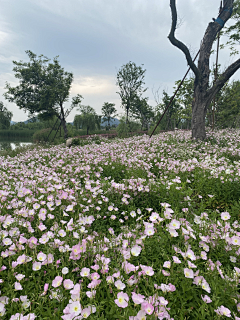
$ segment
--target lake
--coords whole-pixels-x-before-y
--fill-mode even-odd
[[[0,137],[0,150],[5,150],[9,149],[14,150],[19,146],[22,146],[31,145],[32,143],[33,142],[28,139],[1,139]]]

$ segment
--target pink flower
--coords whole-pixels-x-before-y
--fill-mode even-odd
[[[194,278],[194,274],[192,269],[184,268],[184,273],[186,278]]]
[[[135,304],[140,304],[144,302],[145,296],[140,294],[135,294],[137,293],[132,292],[132,299]]]
[[[128,274],[133,271],[133,273],[136,269],[136,267],[132,264],[125,261],[122,265],[122,266],[127,274]]]
[[[162,272],[164,276],[170,276],[170,273],[163,269]]]
[[[58,287],[62,284],[63,278],[60,276],[56,276],[54,280],[52,282],[52,286],[56,288],[57,287]]]
[[[196,257],[194,253],[191,249],[188,249],[186,253],[186,257],[187,257],[193,261],[194,260],[196,260]]]
[[[90,282],[87,287],[90,288],[96,288],[98,284],[99,285],[101,282],[101,280],[94,280]]]
[[[122,290],[127,286],[120,280],[118,280],[113,284],[115,285],[117,289]]]
[[[140,265],[142,269],[145,273],[146,275],[151,276],[154,274],[153,268],[152,267]]]
[[[88,318],[88,317],[91,313],[91,307],[86,307],[88,308],[83,309],[81,313],[81,316],[84,318]]]
[[[174,263],[176,263],[180,264],[181,262],[181,261],[178,257],[174,256],[172,256]]]
[[[140,310],[137,314],[136,318],[135,316],[134,319],[135,320],[146,320],[146,312],[144,310]]]
[[[144,234],[148,236],[150,236],[154,234],[155,233],[154,228],[149,227],[145,229]]]
[[[68,305],[68,309],[69,313],[72,317],[72,315],[74,316],[69,319],[72,319],[80,314],[82,310],[81,307],[80,303],[79,301],[75,301],[73,302]]]
[[[231,243],[234,245],[239,245],[240,247],[240,237],[236,236],[233,236],[231,239]]]
[[[91,278],[92,280],[96,280],[100,278],[100,275],[96,272],[91,274]]]
[[[201,294],[202,300],[206,303],[211,303],[212,301],[209,296],[205,295],[204,298]]]
[[[15,284],[15,290],[22,290],[23,289],[20,283],[19,282],[15,282],[14,286]]]
[[[223,315],[230,318],[231,316],[231,312],[227,307],[226,309],[223,305],[219,307],[215,310],[214,311],[219,315]]]
[[[140,253],[142,249],[140,246],[136,245],[131,249],[131,254],[134,256],[138,256]]]
[[[88,268],[82,268],[81,272],[80,273],[81,276],[84,277],[88,277],[90,274],[90,269]]]
[[[65,279],[63,283],[64,288],[67,290],[69,290],[73,288],[74,286],[74,285],[73,281],[69,279]]]
[[[122,292],[119,292],[117,295],[117,299],[114,300],[117,305],[122,308],[126,308],[128,305],[129,298],[127,294]]]
[[[221,219],[224,220],[229,220],[231,216],[230,215],[228,212],[222,212],[221,215]]]
[[[41,269],[41,262],[34,262],[32,267],[33,271],[37,271]]]
[[[169,261],[165,261],[163,265],[164,268],[169,268],[170,270],[171,266],[171,262]]]
[[[147,314],[151,315],[153,313],[154,309],[153,305],[148,303],[147,302],[144,306],[144,309],[143,309]]]
[[[46,254],[45,254],[42,252],[40,252],[39,254],[38,252],[37,259],[42,262],[45,260],[46,260],[47,257]]]
[[[161,306],[165,306],[169,303],[168,302],[164,297],[158,297],[158,299],[160,303]]]
[[[69,292],[72,294],[79,294],[80,292],[80,284],[76,284],[72,290]]]
[[[86,291],[86,295],[90,298],[91,298],[95,297],[96,293],[96,290],[91,290],[93,291]]]

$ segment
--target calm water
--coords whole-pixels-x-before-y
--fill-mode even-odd
[[[13,150],[17,148],[18,146],[22,146],[31,145],[32,143],[31,141],[22,139],[17,140],[15,139],[6,139],[4,140],[0,139],[0,150],[6,150],[8,149]]]

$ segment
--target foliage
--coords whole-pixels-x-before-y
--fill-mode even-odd
[[[37,58],[36,54],[28,50],[26,52],[31,62],[26,63],[13,61],[14,66],[15,77],[20,80],[20,84],[15,87],[11,87],[9,83],[6,83],[6,87],[7,91],[4,95],[5,99],[11,102],[15,102],[19,108],[29,112],[29,115],[38,115],[42,120],[50,119],[55,115],[60,119],[65,133],[65,138],[67,137],[66,116],[73,108],[79,105],[82,99],[82,96],[78,94],[77,96],[72,98],[72,103],[70,109],[65,111],[63,105],[69,98],[71,84],[73,80],[73,74],[68,72],[64,72],[64,69],[59,65],[58,56],[53,59],[53,63],[46,64],[51,60],[42,55]]]
[[[133,119],[142,121],[141,122],[141,129],[148,130],[149,128],[150,122],[151,124],[154,118],[154,113],[153,109],[147,102],[148,98],[145,98],[141,99],[136,96],[131,106],[130,111],[130,115]]]
[[[136,98],[136,97],[140,98],[143,92],[144,92],[148,89],[143,89],[144,79],[146,70],[142,69],[141,65],[137,67],[135,63],[130,61],[130,62],[126,64],[121,67],[117,74],[117,83],[116,83],[120,90],[118,93],[121,99],[122,106],[126,109],[126,115],[127,113],[126,122],[128,121],[128,113],[131,106]]]
[[[116,115],[117,117],[117,111],[115,107],[114,108],[115,104],[106,102],[103,105],[101,111],[102,109],[103,118],[104,122],[107,121],[108,123],[108,130],[110,127],[110,122],[111,118],[115,117]]]
[[[126,124],[126,118],[124,117],[123,116],[120,120],[120,122],[116,129],[118,136],[118,137],[123,138],[129,136],[130,131],[131,132],[134,132],[138,130],[140,130],[140,124],[135,121],[131,120],[129,120]]]
[[[217,126],[220,128],[225,128],[229,127],[234,128],[239,127],[240,123],[240,81],[237,80],[226,86],[225,86],[217,100],[216,121]]]
[[[236,21],[236,23],[230,26],[226,26],[221,30],[220,35],[226,35],[230,38],[229,39],[225,44],[221,44],[220,47],[222,49],[228,46],[229,46],[231,51],[230,56],[232,55],[239,54],[239,51],[235,48],[237,47],[235,46],[240,44],[240,0],[235,0],[233,4],[233,12],[231,18],[232,19]]]
[[[111,142],[100,138],[98,145],[91,139],[68,149],[64,144],[52,147],[40,146],[20,150],[16,153],[1,154],[0,181],[1,213],[0,219],[1,255],[0,259],[1,281],[0,314],[2,320],[22,318],[35,319],[71,319],[75,318],[137,320],[176,319],[217,320],[224,316],[237,319],[240,313],[239,288],[240,273],[239,200],[239,176],[240,130],[222,130],[208,135],[207,141],[199,142],[191,140],[190,134],[181,132],[156,135],[150,140],[147,136],[121,139]]]
[[[10,112],[5,106],[4,108],[3,102],[0,101],[0,130],[2,130],[9,129],[11,121],[13,115],[12,112]]]
[[[169,107],[166,112],[158,127],[162,130],[168,130],[173,129],[176,127],[178,128],[182,120],[184,120],[182,117],[182,113],[183,107],[177,99],[174,99]],[[165,90],[163,90],[163,95],[162,102],[157,105],[155,109],[156,115],[156,122],[158,121],[164,112],[169,103],[171,99],[171,98]],[[181,94],[184,96],[183,91]]]
[[[98,116],[93,108],[89,106],[85,106],[81,105],[79,109],[81,111],[81,115],[75,115],[74,121],[74,125],[76,129],[82,129],[86,128],[87,132],[87,136],[88,135],[90,130],[95,130],[97,127],[100,131],[101,116]]]

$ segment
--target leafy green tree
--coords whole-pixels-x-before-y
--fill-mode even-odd
[[[141,129],[145,129],[148,130],[151,122],[153,121],[154,117],[154,111],[152,107],[147,103],[148,98],[144,98],[142,99],[136,96],[130,108],[130,116],[136,120],[140,120],[141,122]]]
[[[108,121],[108,128],[110,128],[110,122],[111,118],[115,118],[113,117],[117,116],[117,111],[115,107],[114,108],[115,104],[111,103],[105,102],[102,107],[101,112],[102,110],[103,118],[104,122]]]
[[[171,104],[168,108],[165,114],[165,115],[160,123],[160,128],[163,130],[173,129],[174,127],[178,127],[182,119],[181,117],[181,113],[183,108],[176,98],[174,99]],[[162,102],[158,104],[156,108],[155,107],[156,115],[156,119],[158,119],[161,117],[169,103],[171,99],[171,98],[165,90],[163,90],[163,93]]]
[[[11,122],[12,116],[13,116],[12,112],[10,112],[5,106],[4,108],[3,102],[0,101],[0,129],[9,129]]]
[[[73,74],[68,72],[64,72],[64,69],[59,65],[58,56],[53,59],[53,63],[47,63],[51,60],[40,54],[37,60],[37,55],[29,50],[25,51],[29,57],[30,62],[26,63],[13,61],[14,66],[15,77],[20,80],[20,84],[16,87],[11,87],[9,83],[6,83],[7,92],[3,95],[9,102],[15,102],[19,108],[29,112],[29,116],[37,115],[42,119],[50,119],[55,115],[61,122],[64,132],[65,139],[67,139],[68,133],[66,123],[66,118],[72,109],[80,104],[83,97],[79,94],[75,97],[72,98],[72,104],[68,110],[64,110],[64,102],[68,101],[71,86],[73,79]]]
[[[87,129],[87,136],[89,133],[89,131],[93,130],[97,129],[96,128],[100,130],[101,118],[101,116],[97,115],[95,111],[92,107],[88,106],[85,106],[81,105],[79,109],[81,112],[81,114],[79,115],[75,115],[74,121],[74,125],[76,129]]]
[[[179,90],[176,95],[175,99],[182,108],[178,108],[179,113],[178,115],[180,119],[184,122],[189,123],[191,122],[192,112],[192,105],[194,94],[194,79],[195,78],[191,77],[188,79],[184,80]],[[179,85],[181,81],[182,80],[179,80],[175,82],[176,86],[172,89],[176,90]]]
[[[122,106],[126,109],[127,118],[126,116],[126,124],[128,121],[128,116],[129,110],[136,96],[140,98],[143,92],[144,92],[148,89],[143,89],[143,84],[146,84],[143,82],[145,75],[145,71],[147,70],[143,70],[141,66],[136,66],[135,62],[130,62],[125,65],[123,65],[117,74],[117,87],[118,85],[120,90],[121,91],[117,92],[120,96],[122,102]]]
[[[222,91],[220,96],[217,101],[217,109],[215,113],[217,127],[222,128],[227,128],[229,127],[234,128],[239,127],[240,123],[240,81],[239,80],[235,81],[234,81],[230,84],[225,86]]]

